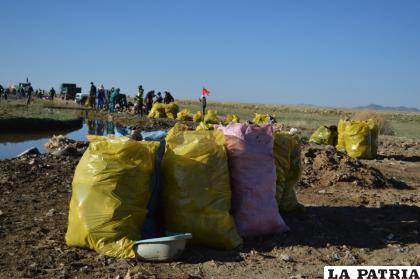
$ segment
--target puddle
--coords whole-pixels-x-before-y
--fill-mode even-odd
[[[46,152],[46,151],[43,145],[54,135],[62,134],[71,139],[86,141],[86,135],[99,135],[103,136],[108,135],[122,136],[127,135],[132,131],[130,129],[115,123],[101,120],[85,120],[81,129],[73,130],[59,131],[49,132],[27,133],[12,133],[0,134],[0,159],[12,158],[29,148],[36,147],[42,153]]]

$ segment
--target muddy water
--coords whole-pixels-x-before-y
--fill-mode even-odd
[[[12,158],[29,148],[36,147],[42,153],[46,152],[46,151],[43,145],[48,142],[49,138],[53,136],[62,134],[71,139],[86,141],[86,135],[110,135],[110,134],[119,136],[128,134],[131,131],[127,128],[118,124],[101,120],[85,120],[82,128],[75,130],[58,131],[37,133],[20,133],[0,134],[0,159]]]

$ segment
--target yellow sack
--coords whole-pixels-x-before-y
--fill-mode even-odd
[[[149,113],[148,117],[151,118],[166,118],[166,114],[165,109],[166,109],[166,105],[161,103],[154,103],[150,112]]]
[[[171,119],[175,119],[177,115],[178,111],[179,113],[179,108],[177,104],[175,103],[170,103],[165,105],[164,104],[165,108],[166,117]]]
[[[371,145],[371,132],[368,124],[364,121],[352,121],[346,124],[344,136],[346,151],[349,156],[355,158],[361,158],[370,159],[372,158]]]
[[[298,137],[284,132],[274,132],[274,145],[273,147],[277,178],[276,185],[276,199],[280,210],[288,212],[289,211],[300,210],[304,207],[297,200],[295,189],[295,186],[300,176],[301,169],[300,164],[300,146]]]
[[[206,123],[215,124],[219,124],[220,121],[219,120],[217,116],[217,111],[215,110],[208,110],[205,116],[204,121]]]
[[[241,245],[242,240],[237,232],[233,218],[229,212],[231,208],[231,194],[228,161],[224,145],[224,137],[223,132],[218,130],[208,131],[183,131],[177,125],[168,132],[166,139],[166,151],[163,158],[162,165],[164,181],[163,194],[165,229],[169,231],[182,232],[189,232],[193,234],[192,243],[216,248],[233,249]]]
[[[197,113],[193,115],[193,121],[196,122],[201,122],[203,119],[203,115],[201,111],[197,111]]]
[[[112,138],[97,136],[88,136],[89,146],[80,161],[76,169],[72,185],[72,194],[69,211],[68,228],[65,237],[67,245],[93,249],[99,253],[114,257],[127,258],[135,257],[133,246],[134,242],[141,239],[141,231],[147,211],[147,206],[150,195],[149,187],[154,166],[155,155],[159,146],[159,142],[138,142],[125,137]]]
[[[190,115],[189,117],[189,112],[191,112],[187,109],[185,109],[177,113],[177,120],[186,121],[191,120]]]
[[[231,122],[238,123],[240,122],[240,120],[238,116],[234,114],[229,114],[226,116],[226,120],[225,121],[227,124]]]
[[[212,130],[214,129],[213,124],[207,124],[203,122],[200,122],[198,126],[196,127],[196,131],[205,130]]]
[[[338,135],[336,149],[342,152],[344,152],[346,148],[345,145],[345,131],[348,121],[341,119],[340,119],[338,123],[337,129],[338,131]]]
[[[255,116],[252,122],[256,124],[260,124],[258,125],[265,124],[269,124],[269,122],[270,118],[268,114],[263,114],[255,113]]]
[[[335,126],[329,126],[331,127],[325,126],[320,126],[311,136],[309,142],[312,142],[325,145],[331,145],[335,146],[337,143],[337,127]]]

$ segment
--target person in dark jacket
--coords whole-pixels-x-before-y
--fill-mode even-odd
[[[26,105],[29,105],[31,101],[32,97],[32,92],[33,94],[34,90],[31,85],[31,83],[27,83],[29,84],[25,87],[24,91],[27,96],[27,101]]]
[[[146,113],[147,114],[149,113],[152,107],[153,103],[153,99],[155,96],[155,91],[153,90],[147,93],[145,97]]]
[[[97,89],[93,82],[90,83],[91,85],[89,93],[90,103],[91,108],[93,108],[94,110],[96,103],[96,99]]]
[[[54,90],[53,86],[49,92],[51,102],[52,101],[53,101],[56,94],[55,89]]]
[[[165,94],[164,99],[164,103],[166,104],[170,104],[168,103],[174,102],[174,98],[173,97],[169,91],[165,91],[164,94]]]
[[[161,92],[158,92],[157,94],[156,101],[154,102],[158,103],[162,103],[163,102],[163,98],[161,94]]]
[[[0,83],[0,101],[1,103],[1,99],[4,93],[4,89],[2,85]]]
[[[201,102],[202,108],[203,120],[205,116],[206,106],[207,106],[206,97],[204,95],[198,100]]]

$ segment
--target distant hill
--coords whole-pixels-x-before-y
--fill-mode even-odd
[[[355,109],[364,109],[373,110],[392,111],[411,112],[420,112],[420,109],[410,107],[400,106],[395,107],[383,106],[375,104],[370,104],[366,106],[363,106],[355,107]]]

